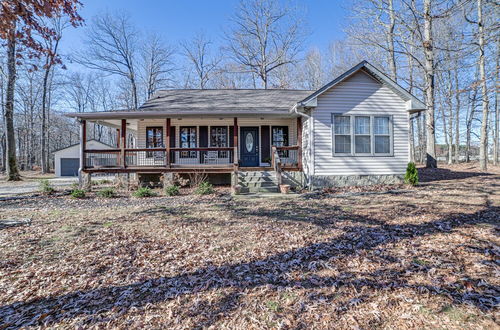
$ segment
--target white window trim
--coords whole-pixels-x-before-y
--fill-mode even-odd
[[[331,151],[333,157],[344,157],[348,156],[363,157],[394,157],[394,148],[393,119],[393,115],[377,114],[355,114],[335,113],[331,113],[331,128],[332,142]],[[335,116],[341,116],[350,117],[350,125],[351,147],[351,153],[335,153]],[[370,117],[370,133],[371,153],[355,153],[355,117]],[[390,153],[375,153],[375,131],[374,127],[375,117],[389,117],[389,127]],[[380,135],[380,134],[376,136],[387,136],[385,135]]]

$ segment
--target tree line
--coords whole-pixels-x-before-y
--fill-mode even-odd
[[[357,0],[350,3],[344,39],[332,41],[326,49],[305,46],[309,36],[307,24],[299,14],[304,9],[275,0],[241,1],[224,30],[214,35],[199,33],[177,44],[170,42],[162,35],[141,31],[125,12],[105,13],[85,20],[78,14],[82,4],[77,0],[46,0],[43,5],[33,0],[15,0],[1,3],[0,46],[0,94],[2,116],[0,130],[0,166],[12,180],[19,179],[18,169],[27,170],[39,168],[44,172],[50,171],[52,151],[78,142],[78,128],[75,122],[63,116],[64,112],[82,112],[137,108],[160,89],[179,88],[217,89],[244,88],[317,89],[362,60],[367,60],[387,73],[395,81],[425,102],[428,110],[409,119],[411,160],[436,168],[438,154],[444,150],[447,163],[469,160],[479,147],[480,168],[487,169],[488,157],[497,165],[498,159],[499,112],[498,107],[499,44],[498,21],[500,4],[492,0]],[[85,40],[82,49],[66,53],[61,53],[60,44],[67,30],[72,28],[84,28]],[[116,131],[100,125],[90,125],[89,137],[111,144],[116,143]]]

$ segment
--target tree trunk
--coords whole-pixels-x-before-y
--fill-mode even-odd
[[[434,57],[433,44],[432,29],[431,0],[424,0],[424,40],[423,42],[425,58],[425,92],[427,105],[426,116],[426,167],[431,168],[437,168],[437,163],[435,149],[435,132],[434,109],[435,100],[434,99]]]
[[[494,139],[493,144],[494,142],[493,164],[498,166],[499,158],[499,150],[500,146],[499,135],[500,124],[499,119],[500,121],[499,115],[500,117],[499,110],[499,100],[498,87],[495,90],[495,126]],[[500,60],[500,37],[497,37],[496,48],[497,46],[496,65],[495,76],[497,84],[500,80],[499,78]]]
[[[43,83],[42,96],[41,119],[41,123],[40,130],[41,128],[40,137],[40,157],[42,173],[48,173],[48,167],[46,153],[47,155],[46,140],[46,133],[47,129],[46,120],[46,114],[47,92],[47,87],[50,70],[50,66],[47,62],[44,74]]]
[[[447,129],[446,115],[445,114],[444,106],[441,106],[440,109],[441,114],[442,118],[443,130],[445,142],[445,144],[449,149],[449,141]],[[448,162],[449,162],[448,153],[447,151],[446,157]]]
[[[454,157],[455,159],[455,163],[459,163],[460,161],[460,126],[459,128],[460,122],[460,109],[461,105],[460,98],[460,92],[458,74],[459,76],[458,66],[458,62],[455,66],[454,78],[455,82],[455,108],[456,106],[455,115],[455,153]]]
[[[6,143],[5,134],[1,134],[3,135],[0,138],[0,146],[2,151],[1,154],[0,168],[0,172],[2,172],[6,170]]]
[[[411,116],[408,116],[409,124],[409,150],[410,162],[416,163],[415,162],[415,156],[414,147],[415,149],[414,140],[414,125]]]
[[[482,0],[477,0],[477,6],[479,41],[479,67],[480,77],[482,92],[482,120],[481,125],[480,148],[480,166],[481,170],[487,170],[488,156],[488,144],[487,140],[488,126],[488,120],[489,102],[487,92],[487,83],[485,69],[485,42],[483,21],[482,14]]]
[[[448,103],[449,109],[448,128],[447,132],[448,136],[448,164],[452,164],[453,162],[453,104],[452,99],[453,89],[451,72],[449,71],[448,70],[449,90],[449,99]],[[446,132],[446,127],[445,129],[445,134]]]
[[[16,144],[14,128],[14,91],[16,79],[16,53],[15,26],[7,42],[8,71],[7,86],[6,101],[4,117],[6,129],[6,149],[7,159],[6,163],[7,177],[7,181],[16,181],[20,180],[19,170],[18,170],[16,154]]]
[[[387,34],[387,40],[389,52],[389,64],[391,72],[391,78],[397,82],[397,71],[395,55],[394,46],[394,40],[395,18],[395,14],[393,4],[393,0],[388,0],[388,6],[389,22]]]

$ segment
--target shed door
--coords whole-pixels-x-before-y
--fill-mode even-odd
[[[79,158],[61,158],[60,160],[61,176],[78,176],[79,162]]]

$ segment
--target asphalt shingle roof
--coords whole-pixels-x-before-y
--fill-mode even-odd
[[[158,92],[148,101],[139,108],[139,111],[160,111],[163,113],[182,114],[197,113],[204,112],[212,114],[232,112],[261,114],[280,113],[288,113],[291,108],[299,101],[310,95],[315,91],[303,90],[254,89],[216,90],[198,90],[189,89],[185,90],[163,90]]]

